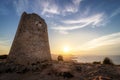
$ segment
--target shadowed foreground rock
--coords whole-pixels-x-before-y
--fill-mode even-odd
[[[83,64],[68,62],[59,62],[55,61],[57,62],[52,62],[52,64],[48,62],[39,63],[31,65],[31,67],[21,66],[23,65],[18,65],[11,63],[0,63],[0,80],[120,80],[120,66],[112,65],[95,64]]]

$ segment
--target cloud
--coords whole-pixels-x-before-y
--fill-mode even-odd
[[[69,26],[62,27],[64,26],[52,27],[52,29],[60,31],[65,31],[77,29],[82,28],[88,25],[90,23],[88,23],[78,26],[77,25],[73,26],[72,26],[67,27]]]
[[[7,46],[9,41],[10,40],[6,40],[2,41],[1,39],[0,44],[1,45]]]
[[[0,38],[0,54],[8,54],[10,48],[9,41],[9,40],[2,38]]]
[[[62,22],[66,24],[71,24],[84,23],[93,23],[93,25],[95,25],[102,21],[103,13],[99,14],[97,14],[86,18],[74,20],[67,20]]]
[[[63,30],[59,31],[59,33],[65,34],[69,34],[68,33],[67,31],[61,31]]]
[[[58,31],[69,31],[70,30],[80,29],[80,28],[87,27],[88,25],[91,25],[91,26],[100,26],[101,22],[104,20],[104,14],[103,13],[98,14],[89,17],[91,17],[83,18],[82,19],[80,18],[80,19],[76,19],[76,20],[64,20],[64,21],[62,21],[62,23],[66,24],[64,25],[64,26],[61,26],[61,25],[60,26],[58,25],[54,27],[51,28],[55,30],[58,30]],[[67,25],[65,26],[65,25]]]
[[[28,10],[29,6],[29,0],[15,0],[13,3],[13,4],[18,15],[21,15],[23,12]]]
[[[18,1],[14,1],[13,3],[17,13],[19,15],[24,11],[30,11],[27,9],[31,9],[31,11],[34,11],[43,15],[51,16],[52,15],[59,15],[63,16],[64,15],[65,17],[65,14],[70,13],[76,13],[78,11],[80,3],[82,0],[70,0],[69,2],[66,0],[65,0],[63,4],[63,1],[59,0],[36,0],[32,1],[26,0],[16,0]],[[61,5],[62,2],[62,7]]]
[[[110,16],[110,18],[115,16],[119,14],[120,14],[120,8],[116,9]]]
[[[46,0],[48,1],[42,0],[44,1],[40,1],[39,3],[41,7],[42,11],[42,14],[59,14],[59,9],[57,5],[54,0]]]
[[[63,15],[61,16],[65,15],[64,16],[68,13],[74,13],[78,12],[79,7],[80,3],[82,0],[70,0],[68,4],[68,2],[64,2],[64,3],[60,1],[58,0],[46,0],[48,1],[44,0],[42,0],[38,2],[35,3],[40,6],[39,8],[41,9],[42,13],[40,14],[44,15],[48,15],[46,16],[51,15]],[[60,4],[62,3],[62,7]]]
[[[61,5],[63,6],[59,5],[59,4],[56,0],[52,0],[46,1],[45,0],[41,3],[44,5],[41,5],[42,9],[42,13],[46,14],[45,13],[53,14],[57,14],[62,15],[63,14],[64,15],[69,12],[70,13],[76,13],[78,11],[80,3],[82,0],[73,0],[68,3],[66,3],[66,2]]]
[[[90,41],[85,44],[81,45],[81,47],[79,47],[79,50],[91,50],[95,48],[97,48],[103,46],[109,45],[120,44],[120,32],[116,33],[115,33],[108,35],[97,38]]]
[[[61,11],[63,14],[69,12],[74,13],[78,12],[79,7],[81,2],[83,1],[81,0],[72,0],[72,3],[70,4],[65,4],[63,11]]]
[[[89,6],[88,8],[87,6],[83,12],[81,12],[82,16],[85,16],[89,15],[90,10]]]

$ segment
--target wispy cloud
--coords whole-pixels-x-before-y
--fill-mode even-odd
[[[59,14],[60,12],[58,7],[54,0],[49,0],[45,1],[47,0],[41,0],[43,1],[39,1],[38,6],[40,4],[43,16],[45,14]]]
[[[120,8],[116,9],[110,16],[110,18],[115,16],[119,14],[120,14]]]
[[[76,13],[78,11],[80,3],[82,0],[72,0],[71,2],[67,3],[63,3],[63,6],[59,5],[59,3],[55,0],[44,1],[46,0],[42,1],[42,4],[44,5],[41,5],[42,9],[42,13],[46,14],[44,13],[48,14],[46,13],[53,14],[58,14],[62,15],[63,14],[64,15],[69,12],[72,13]]]
[[[93,25],[95,25],[102,21],[103,13],[99,14],[97,14],[86,18],[74,20],[69,20],[63,21],[63,23],[68,24],[77,24],[80,23],[78,24],[83,23],[93,23]]]
[[[80,4],[82,1],[83,0],[72,0],[72,3],[70,4],[65,4],[64,9],[60,12],[64,13],[69,12],[74,13],[78,12]]]
[[[43,15],[47,15],[47,16],[51,15],[49,16],[54,15],[64,15],[65,17],[65,14],[69,12],[70,13],[76,13],[78,11],[80,3],[82,0],[70,0],[69,3],[64,1],[66,3],[63,3],[61,7],[60,3],[63,1],[59,0],[34,0],[32,3],[28,0],[16,0],[18,1],[14,1],[14,3],[13,3],[17,13],[18,13],[19,16],[23,11],[28,11],[28,10],[30,7],[32,12],[33,11],[39,12]]]
[[[82,28],[88,25],[90,23],[85,23],[87,24],[80,25],[68,26],[64,26],[52,27],[52,29],[60,31],[65,31],[77,29]]]
[[[9,41],[8,39],[0,38],[0,54],[8,54],[10,48]]]
[[[54,26],[50,28],[52,29],[59,32],[63,34],[69,34],[67,33],[71,30],[79,29],[82,28],[87,27],[89,26],[95,28],[93,27],[103,26],[111,20],[111,18],[119,14],[120,12],[120,8],[116,9],[113,13],[110,13],[112,14],[108,16],[108,14],[104,12],[98,12],[100,13],[94,12],[93,11],[91,15],[90,13],[91,9],[89,6],[89,5],[84,9],[86,10],[80,10],[81,4],[84,0],[69,0],[69,3],[68,0],[64,0],[64,2],[61,0],[34,0],[33,2],[28,0],[17,0],[17,1],[15,0],[14,2],[14,6],[18,15],[22,15],[21,14],[23,11],[34,12],[39,14],[45,17],[49,17],[49,20],[51,17],[51,21],[52,20],[54,16],[54,20],[58,20],[56,24],[58,25],[56,26],[52,25],[50,26]],[[64,20],[67,19],[66,16],[66,15],[70,17],[69,15],[70,13],[71,15],[72,13],[72,17],[75,17],[75,14],[74,16],[73,13],[77,13],[77,19],[71,19],[70,21],[70,18],[68,20]],[[59,20],[55,18],[63,16],[61,17],[65,16],[64,18],[60,18]],[[78,15],[79,13],[83,15]],[[57,17],[56,16],[54,15],[57,15]],[[83,18],[80,17],[85,17]],[[81,11],[83,12],[80,12]]]
[[[29,6],[29,0],[15,0],[13,3],[15,9],[18,15],[21,15],[21,13],[28,10]]]
[[[77,29],[81,28],[86,27],[89,25],[93,26],[91,27],[95,26],[99,26],[100,24],[104,19],[104,14],[103,13],[99,14],[98,14],[85,18],[80,19],[82,18],[78,19],[72,20],[65,20],[61,22],[63,23],[67,26],[59,26],[55,27],[57,26],[53,27],[52,28],[52,29],[60,31],[65,31]]]
[[[82,16],[86,16],[89,15],[90,11],[90,8],[88,7],[87,6],[83,12],[81,12]]]
[[[79,47],[79,50],[91,50],[95,48],[97,48],[101,46],[111,45],[116,44],[120,44],[120,32],[116,33],[115,33],[108,35],[97,38],[90,41],[85,44],[84,44]]]

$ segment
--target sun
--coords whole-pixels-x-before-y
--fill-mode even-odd
[[[63,48],[63,52],[67,53],[71,51],[70,50],[69,46],[64,46]]]

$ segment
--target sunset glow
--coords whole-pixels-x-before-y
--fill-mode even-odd
[[[108,0],[93,0],[92,2],[89,0],[38,0],[33,0],[35,1],[29,0],[20,0],[8,1],[2,0],[0,4],[0,11],[1,9],[0,16],[0,54],[8,54],[12,44],[17,29],[21,14],[25,11],[25,12],[30,13],[35,13],[39,15],[44,19],[47,24],[48,30],[48,34],[49,40],[50,50],[52,54],[72,54],[81,55],[85,54],[90,55],[94,54],[99,55],[99,54],[104,55],[112,55],[114,52],[114,55],[119,55],[120,53],[120,26],[119,28],[120,22],[120,4],[119,6],[120,1],[119,0],[113,1],[115,0],[106,1]]]
[[[63,49],[64,54],[65,53],[69,53],[70,52],[70,48],[68,46],[64,46]]]

